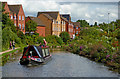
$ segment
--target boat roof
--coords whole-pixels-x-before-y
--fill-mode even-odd
[[[43,56],[42,52],[42,48],[39,46],[31,45],[29,46],[24,48],[23,56],[27,51],[31,50],[29,48],[33,47],[34,49],[35,52],[36,50],[36,54],[37,53],[39,57]]]

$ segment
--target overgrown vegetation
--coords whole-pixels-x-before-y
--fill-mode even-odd
[[[87,57],[95,61],[104,63],[109,66],[110,66],[113,71],[113,69],[119,72],[120,68],[120,27],[117,25],[119,25],[119,21],[117,20],[118,21],[114,22],[115,24],[114,29],[113,31],[113,26],[112,26],[108,28],[112,30],[109,31],[109,35],[108,33],[107,30],[108,32],[107,24],[101,24],[101,26],[96,26],[84,28],[82,29],[79,36],[75,38],[72,42],[70,42],[69,46],[66,47],[66,51],[67,50],[76,54],[80,54],[79,55]],[[107,26],[102,26],[102,25],[106,25]],[[109,27],[111,24],[110,22]]]

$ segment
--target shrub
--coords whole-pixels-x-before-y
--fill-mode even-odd
[[[51,45],[52,43],[53,46],[57,46],[57,45],[61,46],[63,43],[62,39],[59,37],[54,35],[50,35],[46,37],[45,38],[47,42],[47,43]]]
[[[37,41],[40,45],[40,43],[43,44],[43,41],[44,37],[40,36],[37,38]]]
[[[60,36],[63,41],[63,42],[67,43],[68,40],[70,40],[70,36],[68,32],[63,32],[59,34],[61,35]]]

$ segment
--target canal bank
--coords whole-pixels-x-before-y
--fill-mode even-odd
[[[3,70],[2,73],[3,77],[118,77],[118,74],[115,72],[108,70],[108,67],[104,66],[103,64],[97,63],[81,56],[79,56],[75,54],[69,53],[71,52],[54,50],[51,52],[52,56],[52,60],[44,65],[41,65],[30,67],[23,66],[19,64],[19,60],[21,56],[21,54],[20,54],[16,57],[14,61],[10,61],[3,66],[2,69]]]

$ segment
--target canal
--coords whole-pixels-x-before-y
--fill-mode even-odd
[[[46,64],[45,65],[41,65],[29,67],[23,66],[19,64],[19,60],[21,56],[21,53],[19,56],[12,58],[13,60],[6,63],[2,68],[2,76],[5,77],[118,77],[118,74],[112,71],[108,70],[108,67],[107,67],[102,64],[94,62],[88,59],[71,53],[64,51],[53,51],[52,54],[52,60]]]

